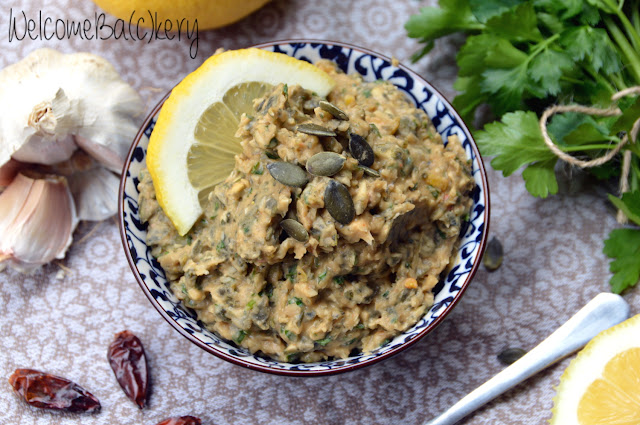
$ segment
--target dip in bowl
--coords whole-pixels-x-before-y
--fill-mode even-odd
[[[264,246],[256,239],[257,250],[231,239],[236,251],[205,257],[216,265],[204,279],[190,279],[188,270],[163,270],[161,262],[168,266],[166,246],[177,246],[174,242],[159,243],[153,217],[160,211],[153,204],[152,185],[144,170],[147,143],[163,101],[151,113],[134,142],[123,175],[120,197],[121,234],[126,254],[137,281],[154,306],[173,327],[198,346],[223,359],[260,371],[307,376],[343,372],[382,360],[415,343],[435,327],[456,304],[479,265],[486,240],[489,213],[486,176],[479,153],[464,123],[442,96],[425,81],[401,65],[394,66],[389,59],[361,48],[335,43],[300,40],[257,46],[315,63],[331,71],[361,76],[343,83],[344,97],[334,93],[333,99],[352,115],[351,125],[329,117],[324,121],[338,133],[348,134],[348,140],[331,140],[326,136],[313,134],[311,147],[290,159],[294,144],[288,144],[284,137],[296,130],[309,131],[301,125],[278,132],[279,146],[269,146],[271,154],[256,174],[244,158],[255,162],[252,143],[260,138],[252,119],[242,121],[244,154],[237,163],[238,178],[215,187],[211,209],[230,206],[225,220],[258,226],[244,235],[232,226],[233,233],[250,242],[254,231],[265,235]],[[293,190],[281,184],[275,163],[300,161],[310,172],[309,161],[318,150],[343,155],[345,167],[332,176],[313,177]],[[269,119],[266,109],[280,102],[282,111],[322,123],[323,110],[307,103],[319,102],[312,94],[294,89],[278,97],[277,89],[256,106],[256,122]],[[377,124],[354,118],[360,104],[374,112],[378,110],[370,96],[390,105],[386,110],[403,110],[404,97],[425,113],[402,112],[404,120],[378,118]],[[239,187],[249,200],[264,201],[264,208],[252,212],[252,220],[243,220]],[[355,211],[343,215],[345,207],[331,209],[332,197],[341,205],[346,187],[351,185]],[[222,242],[199,239],[205,232],[219,239],[221,226],[212,230],[196,228],[192,241],[220,248]],[[229,282],[246,279],[261,285],[257,294]],[[363,135],[373,146],[377,163],[361,151]],[[229,263],[241,259],[239,265],[220,263],[221,254],[229,255]],[[311,234],[297,235],[301,223]],[[398,135],[398,141],[386,143],[390,134]],[[263,221],[265,208],[274,210]],[[242,328],[247,320],[258,326]],[[230,245],[223,232],[224,249]],[[290,226],[278,225],[286,217]],[[436,217],[432,224],[424,216]],[[424,147],[415,143],[424,138]],[[254,311],[243,316],[242,310]],[[322,146],[316,141],[324,137]]]

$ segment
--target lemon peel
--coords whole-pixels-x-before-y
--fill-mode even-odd
[[[148,145],[147,165],[154,184],[158,202],[181,235],[186,234],[203,212],[199,197],[200,191],[207,186],[207,182],[191,181],[187,162],[192,161],[194,153],[212,160],[211,170],[215,171],[233,166],[234,153],[240,153],[240,146],[232,144],[236,128],[228,123],[239,118],[244,108],[251,104],[253,99],[237,95],[232,99],[225,99],[225,95],[231,91],[248,90],[256,82],[274,86],[281,83],[298,84],[322,97],[326,96],[334,86],[334,82],[328,74],[307,62],[281,54],[253,48],[222,52],[211,57],[175,87],[161,109]],[[217,127],[207,121],[212,113],[218,118],[225,117],[229,118]],[[208,147],[191,152],[191,147],[203,145]],[[206,173],[196,174],[201,180]],[[211,112],[210,108],[221,110]],[[219,103],[225,104],[217,109]]]

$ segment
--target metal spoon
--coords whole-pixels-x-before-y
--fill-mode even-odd
[[[600,332],[627,319],[629,315],[629,306],[621,296],[609,293],[601,293],[587,304],[563,325],[537,346],[525,355],[463,398],[442,414],[424,425],[452,425],[482,406],[513,387],[556,362],[581,348]]]

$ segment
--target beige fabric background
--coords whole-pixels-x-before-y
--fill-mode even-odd
[[[502,240],[506,252],[503,266],[493,274],[481,269],[456,308],[438,329],[409,350],[383,362],[361,370],[324,378],[288,378],[259,373],[226,363],[192,345],[160,317],[138,287],[126,263],[115,220],[82,224],[76,237],[92,232],[88,239],[74,245],[61,265],[50,265],[28,278],[9,270],[0,274],[0,424],[155,424],[167,416],[190,414],[201,417],[205,424],[419,424],[443,410],[503,368],[495,355],[506,347],[532,348],[599,292],[608,291],[608,261],[601,252],[605,236],[616,225],[603,191],[588,186],[579,194],[542,200],[529,197],[519,176],[505,179],[489,168],[491,192],[491,234]],[[88,51],[105,56],[147,101],[149,110],[166,91],[205,60],[217,47],[236,48],[266,41],[300,37],[337,40],[360,45],[399,59],[439,87],[450,99],[454,94],[451,86],[455,73],[453,50],[447,43],[439,43],[429,57],[412,66],[407,59],[419,46],[406,37],[403,24],[413,12],[432,2],[411,0],[316,0],[276,0],[242,22],[220,30],[200,33],[196,60],[189,57],[190,40],[141,42],[120,40],[8,40],[9,16],[25,13],[32,18],[44,17],[83,20],[101,11],[89,0],[3,1],[0,7],[0,67],[13,63],[40,46],[52,47],[65,52]],[[104,409],[96,415],[62,415],[28,407],[13,394],[6,379],[17,367],[31,367],[62,375],[78,382],[101,400]],[[549,419],[554,387],[568,363],[567,359],[507,393],[464,421],[468,425],[509,424],[539,424]],[[106,349],[114,334],[128,328],[141,338],[147,351],[153,381],[149,407],[141,412],[121,392],[106,361]],[[635,313],[640,312],[640,288],[625,295]],[[55,278],[63,266],[71,270],[61,279]]]

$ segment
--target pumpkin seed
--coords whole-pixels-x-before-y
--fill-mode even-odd
[[[349,149],[353,157],[357,160],[359,164],[369,167],[373,165],[374,159],[374,154],[373,150],[363,137],[355,133],[349,133]]]
[[[494,271],[498,269],[502,263],[504,254],[502,245],[497,238],[493,237],[489,242],[486,250],[483,256],[483,263],[485,267],[488,271]]]
[[[280,222],[280,226],[284,229],[287,234],[298,241],[303,242],[307,242],[309,239],[309,235],[307,231],[303,225],[297,221],[292,219],[285,219]]]
[[[371,177],[380,177],[380,173],[377,171],[373,169],[366,166],[360,165],[357,166],[357,167],[362,170],[363,170],[364,174]]]
[[[498,360],[502,363],[506,365],[510,365],[519,359],[526,354],[525,350],[521,348],[517,348],[513,347],[514,348],[508,348],[504,350],[497,355]]]
[[[297,165],[288,162],[280,161],[267,164],[267,168],[272,177],[279,182],[285,185],[295,187],[303,187],[308,181],[307,175],[303,169]]]
[[[335,220],[344,225],[349,224],[355,217],[355,207],[347,187],[341,183],[335,180],[330,180],[324,194],[324,201],[325,207],[329,213]]]
[[[300,124],[296,126],[296,131],[307,134],[312,135],[323,137],[333,137],[337,136],[335,132],[320,125],[312,123],[308,123],[304,124]]]
[[[319,107],[323,110],[330,113],[332,116],[341,120],[349,120],[349,118],[347,114],[343,111],[331,103],[327,101],[322,100],[320,101],[319,102]]]
[[[321,152],[314,155],[307,161],[306,168],[309,173],[318,176],[331,176],[339,172],[343,166],[346,159],[342,156],[333,152]]]

